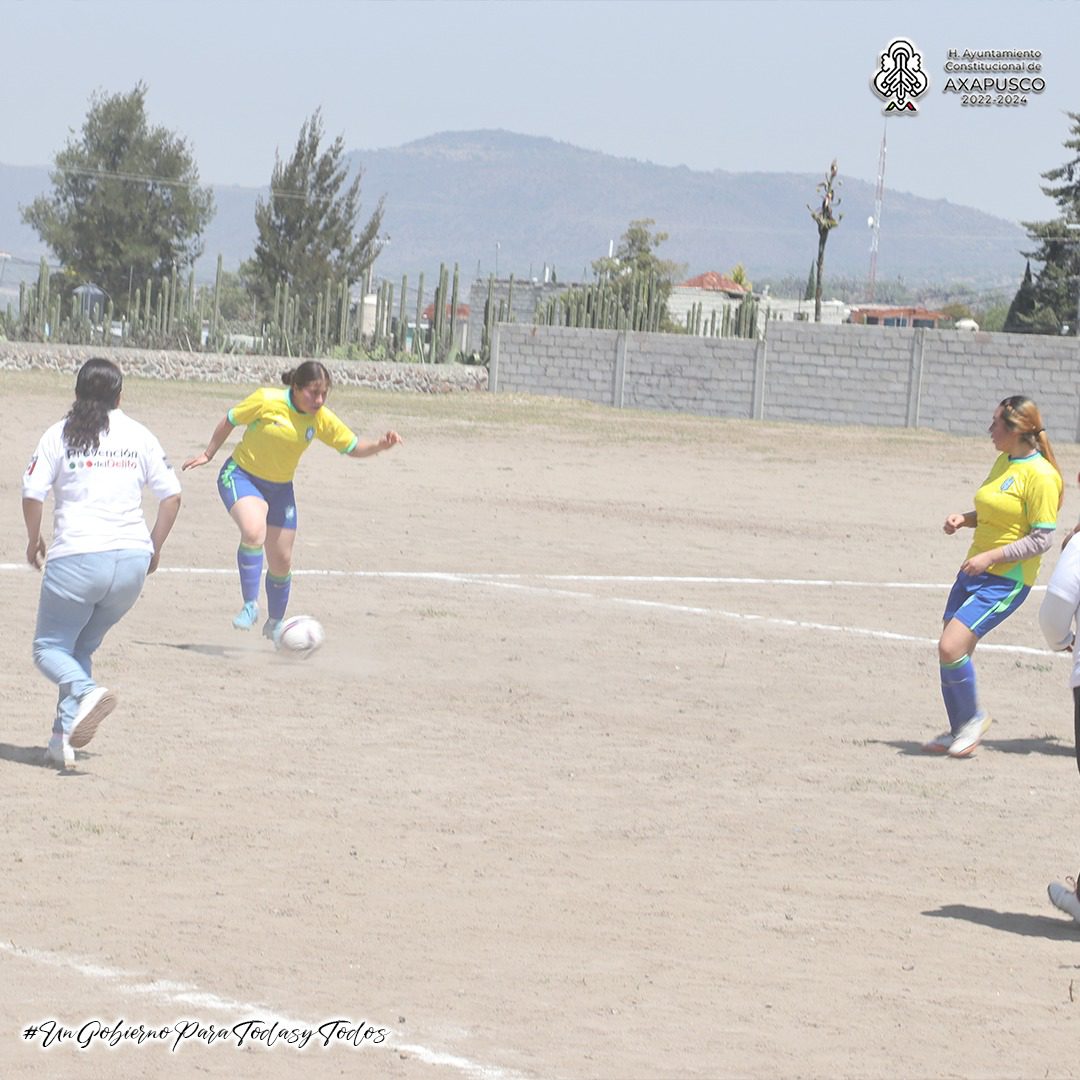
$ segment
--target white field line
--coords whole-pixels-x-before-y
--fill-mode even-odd
[[[543,581],[681,584],[705,584],[802,587],[936,590],[949,590],[953,583],[883,582],[837,579],[811,579],[670,575],[614,575],[497,573],[466,571],[443,572],[339,570],[302,569],[293,571],[294,576],[339,577],[429,580],[522,581],[536,580]],[[235,568],[162,567],[156,572],[164,574],[223,575],[236,574]],[[0,571],[30,571],[29,565],[24,563],[0,563]],[[1032,592],[1045,590],[1045,585],[1032,586]]]
[[[563,575],[492,574],[480,572],[442,572],[335,570],[296,570],[295,576],[336,577],[437,581],[509,590],[683,614],[728,619],[926,645],[935,645],[938,639],[879,630],[784,618],[632,598],[599,595],[583,591],[522,584],[522,580],[612,582],[810,586],[947,590],[952,586],[941,584],[898,582],[876,582],[812,579],[774,579],[688,576]],[[1031,656],[1072,658],[1072,654],[1023,646],[982,643],[979,650]],[[198,575],[228,575],[237,573],[234,568],[171,567],[159,569],[158,573],[174,573]],[[0,570],[30,571],[28,564],[0,564]],[[1032,591],[1045,590],[1045,586],[1033,586]]]
[[[752,614],[633,598],[600,596],[586,592],[520,584],[461,575],[458,579],[462,584],[474,585],[569,598],[585,599],[609,604],[644,608],[675,613],[720,618],[844,634],[927,645],[937,645],[937,638],[908,635],[885,631]],[[980,652],[989,651],[1047,657],[1059,656],[1072,660],[1072,654],[1021,646],[989,644],[983,643],[979,645]]]
[[[0,944],[0,950],[12,956],[43,966],[69,970],[90,979],[114,984],[114,989],[123,994],[153,999],[160,1004],[195,1008],[229,1014],[234,1018],[256,1018],[269,1024],[276,1020],[284,1027],[316,1031],[319,1024],[294,1019],[264,1005],[226,999],[193,986],[160,979],[149,980],[135,973],[109,968],[67,955],[19,946],[4,939]],[[418,1045],[401,1042],[394,1039],[392,1029],[369,1018],[364,1018],[366,1023],[376,1028],[386,1027],[388,1034],[383,1050],[392,1048],[434,1066],[445,1066],[480,1080],[520,1080],[520,1074],[501,1068],[486,1066],[456,1055]],[[378,1053],[380,1047],[364,1048],[364,1054]],[[33,1023],[33,1018],[26,1017],[25,1021]]]

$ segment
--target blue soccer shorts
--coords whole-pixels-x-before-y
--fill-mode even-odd
[[[980,638],[999,624],[1020,607],[1030,592],[1031,587],[1013,579],[985,572],[975,576],[959,573],[949,594],[943,617],[945,624],[955,617]]]
[[[290,529],[297,529],[297,516],[292,482],[271,482],[255,476],[244,470],[230,457],[223,465],[218,477],[218,493],[228,511],[239,499],[250,496],[260,498],[268,504],[267,525]]]

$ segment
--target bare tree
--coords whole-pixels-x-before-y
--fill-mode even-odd
[[[839,205],[840,200],[836,195],[833,185],[840,186],[836,180],[838,168],[836,159],[834,159],[823,181],[816,185],[816,190],[821,196],[820,208],[816,209],[806,204],[818,228],[818,251],[816,267],[815,300],[814,322],[821,322],[821,302],[825,248],[829,234],[842,220],[843,214],[834,215],[834,207]]]

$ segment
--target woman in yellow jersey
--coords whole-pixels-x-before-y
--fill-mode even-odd
[[[391,430],[377,441],[360,440],[325,404],[332,380],[327,367],[311,359],[282,374],[284,388],[261,388],[230,409],[214,430],[205,452],[184,462],[184,471],[209,463],[237,425],[245,425],[244,436],[218,474],[218,494],[241,532],[237,558],[243,605],[232,624],[239,629],[251,629],[258,619],[258,597],[265,551],[268,616],[262,633],[273,640],[287,609],[291,582],[291,566],[297,519],[292,480],[301,455],[316,439],[353,458],[371,457],[403,441]]]
[[[1063,495],[1063,482],[1036,403],[1020,395],[1007,398],[996,409],[988,431],[999,456],[975,495],[975,510],[947,516],[943,528],[950,536],[963,527],[975,528],[975,535],[947,601],[939,647],[942,693],[951,728],[924,745],[924,750],[962,758],[973,753],[990,725],[990,717],[979,707],[972,655],[980,638],[1014,612],[1026,598],[1037,576],[1041,555],[1049,549]]]

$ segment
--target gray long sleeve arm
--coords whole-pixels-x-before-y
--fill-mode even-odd
[[[1008,562],[1019,561],[1043,554],[1050,549],[1054,529],[1048,528],[1038,528],[1032,530],[1028,535],[1003,547],[1001,562]]]

